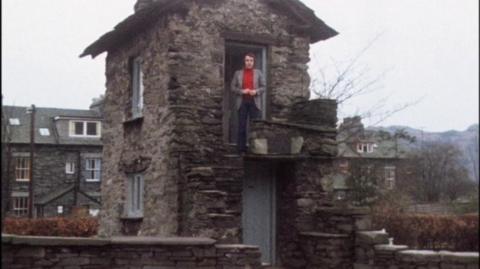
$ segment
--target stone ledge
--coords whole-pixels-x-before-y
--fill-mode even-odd
[[[438,252],[441,256],[442,261],[455,262],[465,263],[472,264],[478,264],[479,262],[479,252],[459,252],[443,251]]]
[[[37,236],[21,236],[5,234],[2,234],[2,243],[19,245],[42,246],[93,246],[116,245],[147,245],[149,246],[153,245],[170,246],[187,246],[191,245],[193,246],[204,245],[206,246],[215,244],[216,240],[200,237],[147,237],[127,236],[107,238],[91,238],[69,237]]]
[[[399,258],[399,260],[403,261],[412,262],[426,262],[430,261],[435,262],[440,262],[441,258],[440,253],[435,251],[429,250],[405,250],[403,251],[399,251],[397,254]]]
[[[135,236],[127,237],[129,236],[122,237],[111,237],[111,244],[124,245],[155,245],[170,246],[199,245],[212,245],[216,243],[216,241],[212,239],[208,238],[198,237],[149,237],[145,236],[139,237]]]
[[[9,244],[20,245],[43,246],[101,246],[110,244],[110,240],[106,239],[92,238],[68,237],[41,236],[12,236]],[[3,240],[4,235],[2,235],[2,244]]]
[[[384,244],[388,243],[388,235],[386,232],[380,231],[362,231],[356,233],[356,238],[357,244],[367,244],[371,245]]]
[[[306,236],[318,237],[325,238],[349,238],[349,235],[345,234],[334,234],[330,233],[312,232],[303,232],[299,235]]]
[[[384,244],[374,245],[375,250],[382,251],[389,251],[393,252],[397,251],[406,250],[409,248],[407,245],[394,245]]]
[[[259,247],[254,245],[236,244],[218,244],[214,246],[218,249],[226,250],[231,249],[255,249],[255,250],[259,249]]]

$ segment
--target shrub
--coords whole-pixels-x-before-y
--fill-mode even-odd
[[[68,218],[58,217],[53,218],[23,219],[6,218],[4,223],[3,232],[10,234],[25,235],[50,236],[81,237],[90,237],[97,234],[98,226],[98,219],[91,217],[72,217]]]
[[[377,210],[373,216],[373,220],[375,228],[380,229],[385,228],[391,237],[395,237],[395,244],[405,244],[415,248],[424,249],[464,251],[478,251],[479,219],[478,214],[472,214],[460,216],[450,215],[432,215],[398,214],[399,213],[380,215]]]

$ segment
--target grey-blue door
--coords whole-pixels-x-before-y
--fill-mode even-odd
[[[262,254],[262,263],[266,263],[271,265],[275,265],[275,257],[276,211],[276,195],[275,172],[274,168],[266,163],[256,163],[250,164],[246,163],[245,171],[245,175],[243,187],[243,211],[242,215],[243,233],[243,244],[254,245],[259,246]]]

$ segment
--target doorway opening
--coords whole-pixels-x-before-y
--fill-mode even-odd
[[[223,100],[223,138],[226,143],[235,144],[237,140],[238,122],[238,112],[235,106],[235,94],[231,92],[230,85],[235,71],[243,69],[244,63],[244,54],[251,53],[255,54],[255,69],[261,70],[265,76],[268,86],[267,69],[267,47],[262,45],[257,45],[249,43],[226,41],[225,44],[225,71],[224,84],[225,86]],[[262,119],[266,119],[266,96],[268,96],[268,92],[266,91],[262,99],[262,105],[261,110]]]

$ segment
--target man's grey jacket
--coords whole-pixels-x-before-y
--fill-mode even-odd
[[[257,108],[261,111],[262,105],[262,99],[266,89],[266,81],[262,71],[257,69],[253,69],[253,80],[254,90],[258,93],[254,97],[254,101]],[[243,95],[242,91],[243,77],[243,69],[235,72],[231,84],[231,91],[235,93],[236,95],[235,101],[236,109],[239,109],[242,101]]]

